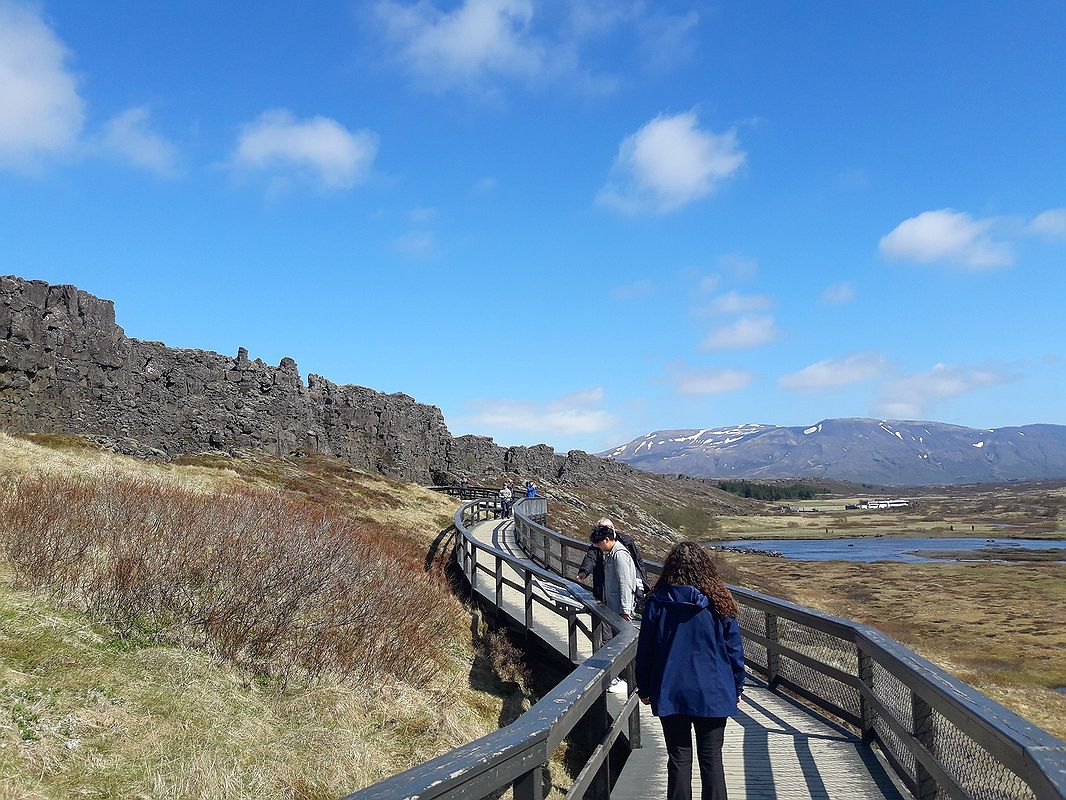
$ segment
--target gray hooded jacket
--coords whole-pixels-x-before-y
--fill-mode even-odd
[[[632,616],[634,612],[637,573],[632,556],[623,544],[616,540],[614,547],[604,557],[605,580],[604,591],[604,603],[612,610],[619,614]]]

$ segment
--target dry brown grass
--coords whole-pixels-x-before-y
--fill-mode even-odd
[[[0,435],[0,476],[6,509],[20,508],[21,517],[5,516],[22,582],[41,589],[17,588],[13,565],[0,557],[0,798],[139,797],[221,798],[323,798],[340,796],[496,729],[503,711],[525,687],[492,677],[490,645],[470,635],[468,614],[447,594],[438,577],[422,572],[426,547],[450,518],[455,505],[439,495],[329,463],[251,455],[247,458],[214,456],[189,464],[147,463],[66,441],[37,442]],[[380,616],[409,614],[416,626],[437,620],[437,630],[422,630],[407,654],[374,633]],[[394,604],[390,584],[413,576],[423,592],[414,607]],[[345,640],[343,628],[370,630],[362,643]],[[272,569],[271,556],[301,567]],[[342,566],[359,570],[343,577]]]
[[[187,490],[162,482],[108,475],[97,478],[30,477],[10,478],[0,485],[0,544],[20,580],[115,627],[123,637],[204,645],[231,661],[283,681],[302,676],[371,681],[382,675],[408,680],[435,663],[441,647],[456,636],[459,606],[437,574],[423,572],[421,555],[390,536],[389,528],[373,523],[360,523],[320,506],[262,490],[219,492]]]

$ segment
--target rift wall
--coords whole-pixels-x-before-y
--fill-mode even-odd
[[[483,476],[511,472],[547,478],[565,484],[590,484],[605,477],[634,474],[633,468],[575,450],[562,457],[546,445],[504,448],[481,436],[451,437],[439,408],[419,403],[406,394],[384,394],[364,387],[336,384],[312,373],[304,384],[291,357],[272,367],[258,359],[250,361],[243,347],[233,359],[210,351],[169,348],[162,343],[129,338],[116,323],[114,304],[71,286],[0,276],[0,428],[15,433],[69,433],[102,437],[122,452],[167,458],[208,450],[264,449],[282,455],[313,451],[341,458],[359,468],[414,482],[446,482],[467,475]]]

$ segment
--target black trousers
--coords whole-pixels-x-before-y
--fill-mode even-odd
[[[684,715],[672,715],[660,718],[668,754],[668,789],[667,800],[690,800],[692,795],[692,729],[695,728],[696,748],[702,785],[702,800],[727,800],[727,794],[722,756],[726,718],[695,717]]]

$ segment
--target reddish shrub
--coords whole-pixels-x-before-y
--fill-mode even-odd
[[[424,572],[422,556],[383,526],[361,523],[317,505],[262,491],[204,493],[126,477],[103,476],[94,479],[17,477],[0,490],[0,540],[20,579],[115,626],[122,634],[205,645],[228,659],[284,681],[297,675],[330,676],[368,681],[385,675],[408,680],[432,667],[457,629],[457,607],[440,574]]]

